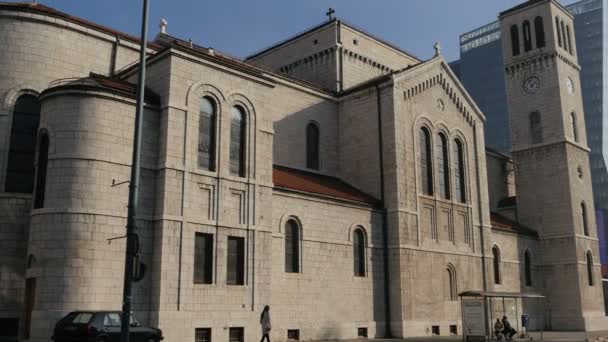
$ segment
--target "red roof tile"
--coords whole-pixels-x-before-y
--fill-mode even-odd
[[[77,89],[81,90],[94,89],[96,90],[101,89],[123,96],[136,99],[137,91],[137,85],[114,77],[110,77],[94,73],[90,73],[89,77],[74,79],[67,79],[57,80],[55,86],[51,82],[51,87],[42,92],[44,94],[63,89]],[[147,104],[156,105],[160,105],[160,96],[159,96],[147,87],[145,87],[144,99]]]
[[[518,223],[508,218],[496,213],[491,212],[491,224],[492,228],[505,231],[509,231],[514,233],[538,237],[538,233],[537,232]]]
[[[327,176],[281,166],[273,165],[273,180],[275,187],[283,188],[305,192],[338,198],[346,200],[364,203],[376,206],[380,204],[380,201],[369,195],[364,193],[341,180],[335,177]]]

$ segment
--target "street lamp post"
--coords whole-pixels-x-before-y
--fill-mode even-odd
[[[140,51],[139,70],[134,131],[133,152],[131,174],[129,188],[128,209],[126,231],[126,249],[124,279],[122,311],[121,322],[121,342],[129,342],[130,319],[132,299],[133,267],[134,260],[139,248],[139,242],[136,225],[136,216],[138,205],[138,194],[140,170],[141,133],[144,105],[145,79],[146,64],[145,66],[147,43],[147,33],[149,4],[149,0],[143,0],[143,8],[141,34]]]

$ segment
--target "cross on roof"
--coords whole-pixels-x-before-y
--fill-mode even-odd
[[[332,8],[329,8],[326,14],[326,17],[327,15],[330,21],[333,19],[333,15],[335,12],[336,11]]]

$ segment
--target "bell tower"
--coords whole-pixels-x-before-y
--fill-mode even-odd
[[[597,234],[595,221],[590,169],[580,83],[580,68],[577,57],[572,15],[555,0],[531,0],[500,14],[504,67],[515,167],[518,218],[521,223],[538,231],[541,247],[533,262],[540,266],[548,309],[545,319],[547,328],[565,330],[599,330],[606,324],[603,302]]]

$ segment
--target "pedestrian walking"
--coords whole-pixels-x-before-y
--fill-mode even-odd
[[[506,340],[511,341],[513,336],[516,334],[516,330],[512,327],[507,317],[508,316],[503,316],[502,325],[503,323],[503,336],[504,334]]]
[[[269,313],[270,308],[267,304],[263,310],[260,316],[260,321],[262,333],[262,337],[260,341],[261,342],[263,342],[266,338],[266,342],[270,342],[269,338],[269,334],[271,329],[271,324],[270,311]]]

